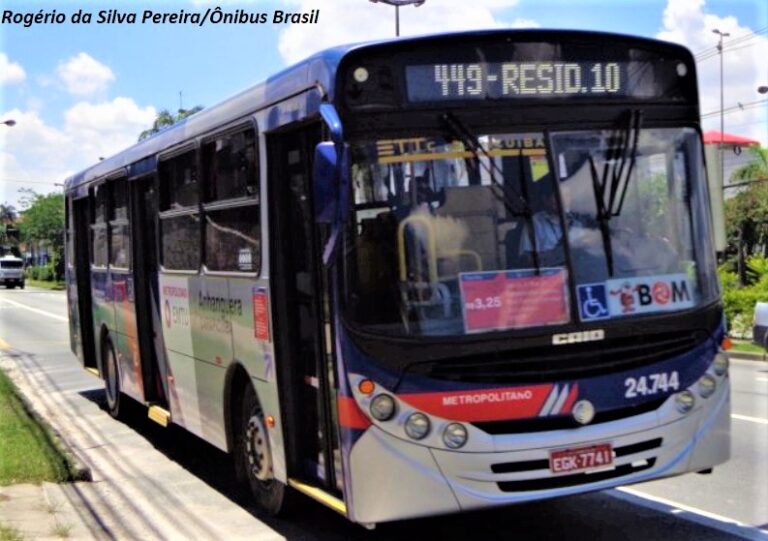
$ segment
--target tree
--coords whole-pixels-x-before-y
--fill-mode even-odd
[[[730,180],[732,183],[759,180],[768,180],[768,148],[763,148],[756,146],[752,146],[747,148],[752,156],[751,162],[737,169],[732,174]]]
[[[7,203],[0,204],[0,256],[9,250],[13,253],[16,249],[16,244],[18,240],[17,230],[14,226],[18,216],[17,212],[14,206]]]
[[[726,232],[731,249],[736,251],[739,285],[743,287],[747,282],[747,268],[745,262],[746,257],[754,254],[757,248],[761,248],[763,257],[768,255],[768,150],[755,146],[748,149],[752,156],[752,161],[732,172],[730,183],[748,182],[747,187],[725,202]]]
[[[137,140],[141,141],[167,128],[191,115],[201,111],[204,107],[198,105],[190,109],[179,109],[176,115],[171,114],[167,109],[161,110],[153,123],[152,128],[142,131]]]
[[[0,224],[7,225],[13,224],[16,220],[17,216],[17,212],[14,206],[9,204],[7,202],[0,205]]]
[[[50,246],[52,254],[52,262],[55,269],[59,269],[63,258],[65,221],[65,201],[63,193],[53,193],[42,195],[27,189],[21,204],[26,208],[22,211],[22,218],[19,225],[22,240],[28,243],[45,242]],[[61,279],[57,274],[56,279]]]

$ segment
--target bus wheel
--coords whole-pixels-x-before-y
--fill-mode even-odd
[[[236,456],[235,460],[239,461],[238,469],[242,471],[255,498],[258,506],[273,515],[277,515],[284,511],[286,507],[287,486],[274,478],[273,465],[269,439],[262,410],[252,387],[248,385],[243,396],[242,411],[235,450]]]
[[[111,416],[116,419],[120,418],[121,412],[121,397],[119,373],[116,355],[110,339],[106,338],[104,342],[102,358],[104,371],[105,391],[108,411]]]

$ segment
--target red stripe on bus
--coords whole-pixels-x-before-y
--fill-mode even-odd
[[[371,422],[362,412],[354,399],[350,397],[340,397],[337,398],[338,414],[340,426],[344,428],[364,430],[371,426]]]
[[[473,421],[489,421],[528,418],[537,416],[553,387],[553,383],[532,386],[485,389],[481,390],[398,395],[400,399],[419,410],[451,420],[472,422]]]
[[[564,414],[566,413],[570,413],[572,407],[578,396],[578,384],[574,384],[572,387],[560,413]]]

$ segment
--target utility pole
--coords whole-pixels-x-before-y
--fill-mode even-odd
[[[720,168],[721,186],[725,186],[724,142],[724,71],[723,48],[723,41],[725,37],[730,37],[729,33],[723,32],[718,29],[713,29],[712,32],[719,35],[719,41],[717,47],[720,59],[720,133],[719,154]],[[743,245],[743,232],[744,224],[742,223],[739,228],[737,244],[737,271],[740,288],[746,286],[746,272]]]

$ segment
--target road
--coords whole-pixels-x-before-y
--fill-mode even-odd
[[[126,424],[112,420],[105,411],[101,382],[81,369],[69,349],[65,294],[31,289],[0,291],[0,366],[12,372],[26,394],[93,472],[94,483],[80,483],[70,496],[95,536],[106,539],[259,539],[326,540],[359,539],[370,540],[432,538],[449,540],[502,538],[595,540],[600,539],[768,539],[768,362],[733,361],[731,371],[733,395],[733,459],[710,475],[691,475],[569,498],[520,505],[504,509],[379,525],[372,533],[307,500],[289,521],[260,516],[235,483],[225,454],[175,426],[164,429],[146,419],[138,409]]]

